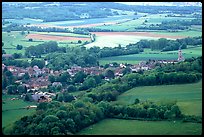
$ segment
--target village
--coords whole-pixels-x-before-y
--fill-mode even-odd
[[[32,93],[32,97],[34,101],[41,102],[48,102],[52,101],[51,97],[56,96],[56,93],[53,93],[43,92],[39,90],[43,88],[48,88],[48,85],[57,86],[62,86],[62,82],[55,82],[51,83],[49,80],[49,75],[58,76],[64,72],[68,72],[71,77],[71,78],[75,76],[76,73],[81,71],[88,75],[97,75],[104,74],[107,69],[109,69],[113,70],[115,77],[116,78],[121,77],[125,74],[123,74],[123,70],[128,67],[129,67],[130,71],[130,73],[134,73],[145,70],[150,70],[156,67],[156,66],[168,63],[176,63],[179,61],[173,60],[150,60],[146,61],[142,61],[138,64],[130,65],[132,64],[120,64],[114,65],[114,63],[112,63],[108,64],[108,68],[104,69],[106,68],[98,66],[92,67],[87,67],[73,66],[70,68],[66,70],[55,71],[50,69],[46,67],[44,67],[41,69],[36,65],[32,67],[23,68],[14,66],[7,66],[4,64],[2,64],[2,73],[5,67],[16,77],[19,78],[23,76],[24,76],[27,72],[30,78],[26,81],[18,80],[15,81],[16,84],[19,84],[27,87],[27,92]],[[107,77],[105,77],[104,80],[108,81],[111,80]],[[25,97],[25,94],[22,94],[21,97]]]

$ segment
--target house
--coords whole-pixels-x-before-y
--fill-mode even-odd
[[[61,82],[54,82],[53,81],[52,86],[62,86]]]
[[[41,102],[49,102],[53,100],[45,95],[41,94],[36,93],[38,94],[31,95],[34,101]]]
[[[33,74],[36,76],[40,76],[38,75],[42,74],[42,72],[38,67],[36,64],[34,67],[33,65],[33,69],[35,73]]]

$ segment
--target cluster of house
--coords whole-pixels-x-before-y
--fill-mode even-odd
[[[32,97],[35,101],[42,102],[47,101],[51,101],[51,100],[50,96],[54,96],[54,94],[48,93],[34,92],[37,91],[41,88],[47,88],[51,83],[48,79],[50,74],[56,76],[61,74],[65,72],[67,72],[73,77],[77,72],[82,71],[87,74],[96,75],[102,74],[107,70],[103,68],[98,66],[96,67],[86,67],[74,66],[69,69],[65,70],[55,71],[45,67],[41,69],[37,66],[30,67],[26,68],[22,68],[13,66],[7,66],[3,64],[2,65],[2,72],[6,66],[8,70],[12,72],[14,76],[21,77],[25,75],[27,72],[30,77],[24,84],[20,79],[15,82],[26,86],[28,90],[26,91],[33,93]],[[153,69],[156,65],[156,63],[166,64],[167,63],[176,63],[179,61],[169,60],[158,60],[156,61],[143,61],[138,64],[132,65],[127,65],[121,64],[117,67],[113,67],[115,66],[113,64],[109,64],[109,67],[113,69],[115,76],[115,77],[119,77],[123,76],[123,72],[124,68],[129,67],[132,73],[133,72],[137,72],[141,70],[148,70]],[[53,85],[51,86],[63,85],[59,82],[55,82],[51,84]],[[106,77],[105,80],[109,80]]]

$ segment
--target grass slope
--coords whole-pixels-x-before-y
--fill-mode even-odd
[[[5,127],[10,125],[17,120],[26,115],[32,114],[35,110],[36,109],[18,109],[21,108],[31,105],[33,105],[36,103],[30,102],[26,102],[21,99],[17,100],[10,100],[10,99],[18,96],[13,95],[4,95],[3,94],[2,99],[4,103],[2,105],[2,127]]]
[[[131,104],[135,102],[133,101],[137,98],[141,100],[150,100],[155,102],[162,103],[160,102],[176,101],[178,106],[180,107],[182,113],[184,114],[191,115],[195,115],[202,116],[202,79],[200,82],[191,84],[170,85],[148,86],[138,87],[137,87],[130,90],[122,94],[118,97],[116,102],[126,104]]]
[[[100,121],[100,122],[90,126],[89,127],[84,129],[77,134],[82,135],[201,135],[202,131],[202,124],[198,123],[183,123],[179,121],[174,122],[172,121],[144,121],[132,120],[112,119],[107,119]]]

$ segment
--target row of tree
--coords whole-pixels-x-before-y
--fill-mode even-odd
[[[161,24],[152,24],[148,26],[143,27],[139,27],[136,29],[143,29],[158,30],[184,30],[189,29],[191,25],[202,25],[202,20],[200,17],[199,19],[195,19],[188,21],[184,20],[168,21],[161,22]]]
[[[53,52],[57,52],[55,51],[64,53],[66,52],[66,48],[64,47],[59,47],[57,42],[55,41],[48,41],[50,42],[46,42],[35,46],[29,46],[29,47],[25,49],[25,56],[30,57],[32,56],[39,57],[43,54],[51,53]]]
[[[157,40],[141,40],[138,42],[134,44],[130,44],[125,47],[134,46],[140,48],[151,48],[149,49],[154,50],[169,51],[178,50],[179,48],[184,49],[186,49],[188,45],[197,46],[202,44],[202,36],[198,36],[200,37],[189,37],[181,39],[172,40],[168,40],[165,38],[161,38]]]

